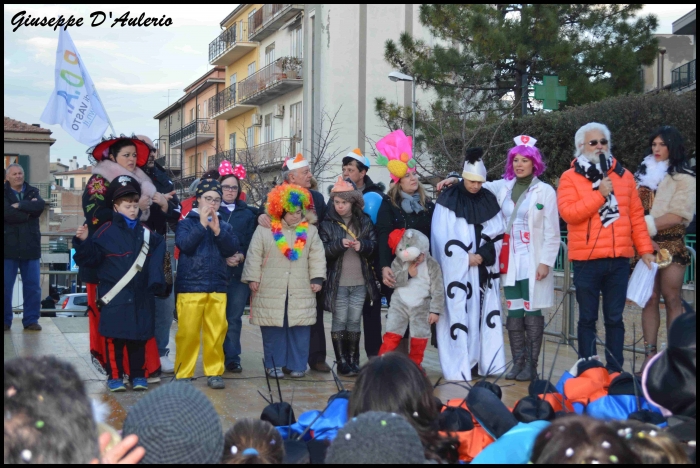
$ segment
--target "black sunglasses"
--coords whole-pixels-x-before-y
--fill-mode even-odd
[[[597,146],[599,141],[601,145],[606,145],[608,144],[608,140],[606,139],[603,139],[599,140],[592,140],[588,142],[588,145],[591,146]]]

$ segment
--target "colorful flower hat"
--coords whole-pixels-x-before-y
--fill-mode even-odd
[[[126,140],[130,141],[136,147],[137,155],[137,167],[144,167],[147,163],[151,149],[147,144],[139,139],[134,135],[128,137],[122,134],[119,137],[111,136],[107,139],[105,139],[92,148],[88,149],[88,154],[94,162],[99,162],[109,158],[109,148],[116,143]]]
[[[402,130],[396,130],[387,135],[376,143],[377,151],[381,154],[377,158],[377,163],[388,167],[392,181],[397,182],[409,172],[415,172],[416,163],[412,154],[412,138],[405,135]]]
[[[297,185],[291,184],[283,184],[276,187],[268,194],[265,206],[266,211],[271,218],[279,220],[283,217],[284,213],[294,212],[300,209],[305,212],[311,207],[312,201],[311,195],[309,191]]]

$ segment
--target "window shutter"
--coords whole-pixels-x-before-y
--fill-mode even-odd
[[[18,155],[17,160],[19,165],[23,167],[26,182],[29,183],[31,175],[30,170],[30,156],[26,155]]]

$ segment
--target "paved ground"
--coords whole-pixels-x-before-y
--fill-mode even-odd
[[[4,360],[20,356],[54,355],[73,364],[85,382],[89,394],[109,405],[111,412],[108,422],[120,429],[127,412],[143,394],[130,391],[113,395],[106,390],[105,377],[95,370],[90,360],[87,318],[42,318],[40,322],[44,329],[40,332],[24,332],[20,320],[16,318],[11,331],[4,334]],[[242,339],[242,374],[225,374],[226,390],[212,390],[207,387],[205,378],[199,378],[193,383],[211,399],[221,416],[223,427],[228,428],[240,417],[258,417],[266,404],[257,392],[268,393],[262,362],[262,342],[259,327],[250,325],[244,316]],[[298,415],[305,411],[324,407],[329,397],[338,391],[331,375],[309,371],[304,379],[281,381],[281,390],[285,401],[293,401],[294,412]],[[551,381],[556,382],[564,370],[569,369],[577,358],[571,347],[561,345]],[[501,380],[504,402],[510,406],[527,394],[527,384]],[[429,347],[423,364],[431,381],[436,383],[441,374],[437,350]],[[456,384],[444,383],[436,388],[436,395],[445,401],[451,398],[465,398],[466,390]],[[558,339],[546,336],[545,357],[545,370],[549,374]],[[332,363],[332,349],[330,345],[330,314],[325,315],[328,349],[328,363]],[[171,352],[174,356],[174,336],[178,325],[174,322],[171,332]],[[345,376],[342,380],[347,389],[352,389],[353,379]],[[202,376],[200,361],[194,376]],[[273,394],[278,401],[277,390],[273,382]],[[506,354],[510,360],[510,353],[506,343]],[[166,385],[170,379],[164,379],[160,385]],[[631,362],[631,355],[626,353],[627,362]],[[362,362],[366,360],[363,353]]]

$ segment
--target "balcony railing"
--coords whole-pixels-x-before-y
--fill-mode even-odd
[[[256,44],[250,42],[248,36],[248,22],[241,21],[232,25],[224,31],[213,41],[209,45],[209,62],[213,65],[229,65],[256,47]]]
[[[208,140],[213,138],[216,130],[216,121],[211,119],[196,119],[196,120],[176,131],[170,134],[169,139],[171,147],[183,147],[188,148],[200,143],[200,140]]]
[[[695,84],[696,82],[696,60],[693,60],[671,71],[672,78],[671,89],[675,91],[683,89]]]
[[[297,141],[291,138],[280,138],[238,151],[236,156],[240,157],[243,164],[248,165],[254,164],[260,167],[265,167],[282,163],[287,158],[293,156]]]
[[[303,4],[264,4],[262,8],[254,13],[248,20],[248,27],[250,40],[261,41],[270,35],[304,8]]]
[[[283,57],[266,66],[242,81],[238,85],[238,96],[239,102],[251,105],[259,105],[273,98],[288,92],[303,85],[301,59],[294,57]]]
[[[40,195],[45,201],[50,202],[51,198],[51,191],[52,183],[31,183],[32,186],[36,187],[39,191]]]

